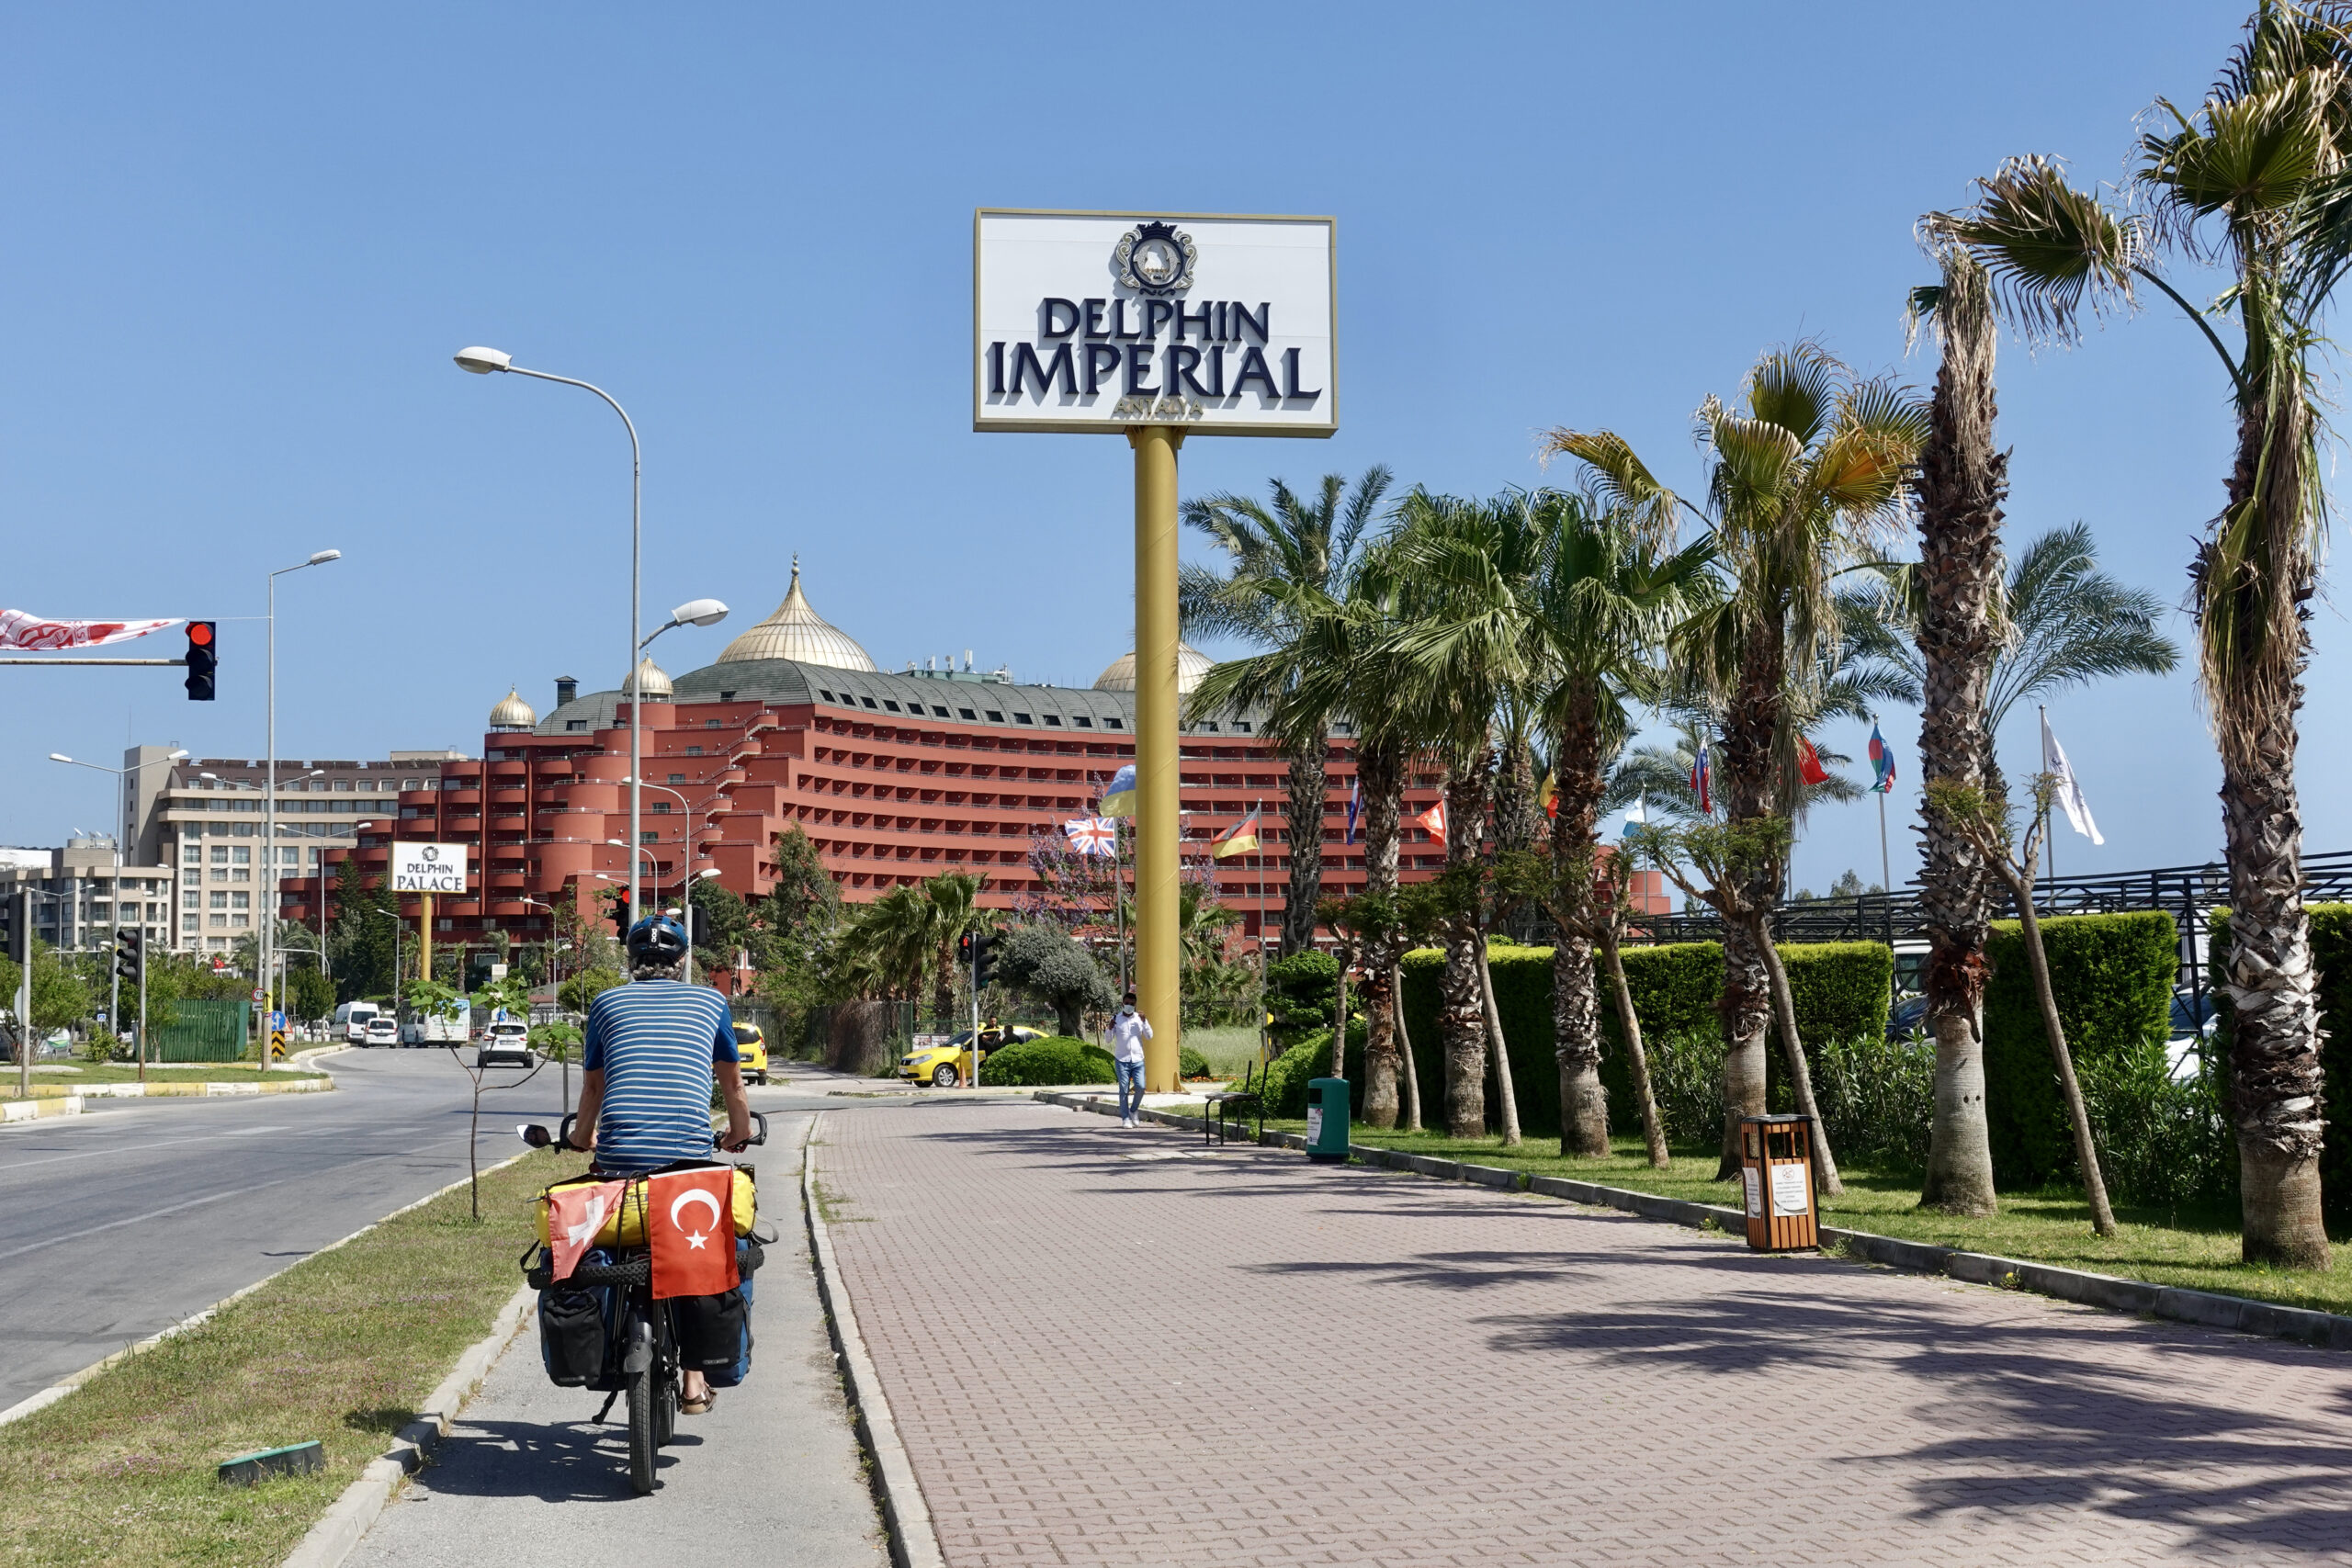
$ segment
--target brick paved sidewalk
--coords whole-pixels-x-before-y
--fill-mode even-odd
[[[1182,1135],[1040,1106],[967,1104],[912,1114],[830,1111],[818,1127],[820,1179],[835,1202],[840,1264],[951,1565],[1024,1564],[1674,1564],[2352,1562],[2352,1356],[2101,1314],[2031,1297],[1821,1259],[1754,1258],[1734,1240],[1541,1200],[1240,1150],[1204,1156]]]

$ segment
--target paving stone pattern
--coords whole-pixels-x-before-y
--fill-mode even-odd
[[[1560,1202],[1242,1149],[1205,1156],[1184,1135],[1043,1106],[965,1104],[908,1116],[838,1111],[820,1122],[819,1174],[835,1202],[840,1265],[951,1565],[1044,1564],[1684,1564],[2352,1563],[2352,1358],[2278,1341],[2134,1320],[2034,1297],[1825,1259],[1753,1257],[1736,1241]]]

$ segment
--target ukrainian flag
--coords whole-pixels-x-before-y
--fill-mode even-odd
[[[1100,802],[1099,814],[1105,817],[1133,818],[1136,809],[1136,778],[1135,765],[1129,764],[1121,768],[1114,777]]]

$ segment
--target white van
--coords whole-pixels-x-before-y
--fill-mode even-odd
[[[334,1035],[352,1044],[367,1045],[368,1025],[381,1010],[377,1004],[361,1000],[339,1004],[332,1019]]]

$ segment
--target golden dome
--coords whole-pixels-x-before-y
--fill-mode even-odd
[[[637,682],[646,701],[667,701],[674,695],[674,688],[670,677],[647,656],[641,661],[637,670]],[[623,699],[627,700],[628,694],[624,690]]]
[[[1180,642],[1177,656],[1177,681],[1179,696],[1189,695],[1200,683],[1214,661],[1187,645]],[[1104,670],[1093,684],[1095,690],[1132,692],[1136,688],[1135,654],[1131,650]]]
[[[786,598],[770,616],[736,637],[718,658],[717,663],[777,660],[863,671],[876,671],[876,667],[862,646],[817,615],[801,592],[797,554],[793,559],[791,582]]]
[[[526,730],[534,728],[538,720],[534,709],[519,696],[519,688],[510,686],[510,694],[491,710],[488,719],[488,727],[493,730]]]

